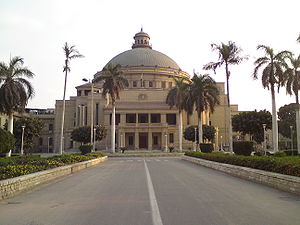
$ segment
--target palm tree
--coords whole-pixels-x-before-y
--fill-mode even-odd
[[[23,66],[24,62],[22,57],[13,57],[10,61],[8,65],[3,62],[0,62],[0,84],[2,84],[0,88],[0,112],[4,113],[8,115],[8,131],[13,132],[13,112],[22,112],[27,104],[29,99],[33,97],[34,93],[34,90],[30,82],[24,78],[31,78],[35,75],[28,68]],[[11,155],[11,151],[8,154],[9,157]]]
[[[65,72],[64,92],[63,96],[63,100],[62,119],[61,126],[60,139],[60,143],[59,154],[62,154],[63,150],[63,136],[64,124],[65,106],[65,98],[66,90],[67,76],[69,71],[70,73],[70,60],[74,59],[75,58],[80,58],[84,57],[84,56],[80,54],[78,50],[76,50],[74,45],[72,46],[68,46],[67,41],[63,47],[63,49],[65,56],[65,64],[63,68],[63,72]]]
[[[166,102],[170,107],[171,109],[174,105],[178,110],[179,114],[179,122],[178,126],[179,130],[179,151],[182,152],[182,144],[183,130],[182,111],[184,110],[189,111],[188,109],[188,105],[186,101],[189,89],[189,80],[186,78],[182,78],[180,79],[174,79],[175,83],[175,87],[172,88],[168,93],[166,98]]]
[[[95,76],[97,76],[94,80],[94,82],[104,81],[102,88],[103,88],[102,95],[102,96],[106,98],[108,94],[109,95],[110,95],[112,102],[112,118],[111,135],[111,139],[112,153],[116,152],[115,151],[115,115],[116,111],[115,104],[117,99],[119,99],[119,95],[121,90],[122,90],[129,85],[128,80],[122,76],[123,72],[121,70],[121,66],[120,64],[114,65],[110,63],[105,67],[104,67],[102,71],[96,74]]]
[[[191,93],[192,101],[195,106],[196,112],[197,110],[198,120],[198,129],[199,147],[201,146],[200,145],[203,141],[202,120],[202,113],[205,111],[210,110],[210,112],[214,112],[214,109],[216,105],[220,103],[219,98],[219,90],[217,87],[216,83],[213,78],[211,78],[208,74],[202,75],[197,76],[195,73],[192,79],[191,89]]]
[[[283,85],[283,66],[285,66],[285,57],[290,53],[287,51],[282,51],[276,54],[273,49],[267,46],[263,45],[258,45],[257,48],[262,50],[265,52],[265,56],[258,58],[254,63],[255,67],[253,75],[253,79],[258,79],[258,72],[260,68],[265,67],[262,71],[262,83],[263,87],[271,90],[272,104],[272,139],[275,153],[278,151],[278,127],[276,113],[275,89],[276,84],[279,92],[279,87]]]
[[[228,105],[227,112],[229,123],[229,149],[231,153],[233,153],[232,132],[231,111],[230,107],[229,82],[230,73],[229,69],[229,65],[237,65],[241,63],[245,58],[245,57],[240,56],[240,54],[242,50],[241,48],[237,47],[235,43],[229,40],[228,44],[221,43],[220,45],[215,44],[211,44],[212,51],[217,51],[219,56],[218,57],[219,61],[217,62],[211,62],[205,65],[204,65],[203,69],[207,70],[211,70],[212,69],[216,74],[216,69],[220,66],[225,65],[226,78],[227,92],[227,103]]]
[[[289,55],[288,58],[290,62],[291,66],[292,67],[287,67],[284,73],[286,89],[287,93],[291,95],[293,94],[295,95],[297,108],[296,109],[296,120],[297,140],[297,147],[299,155],[300,153],[300,116],[299,99],[299,95],[298,93],[300,89],[300,54],[299,56],[294,58],[292,55]]]

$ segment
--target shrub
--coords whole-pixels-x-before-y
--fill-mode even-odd
[[[250,156],[253,150],[253,142],[249,141],[236,141],[238,142],[233,142],[233,150],[235,154],[239,155]]]
[[[275,152],[274,155],[276,157],[284,157],[288,155],[284,152],[282,151],[281,151],[277,152]]]
[[[291,156],[297,156],[298,155],[298,151],[296,150],[285,150],[284,153],[285,151],[286,155]]]
[[[213,150],[213,144],[209,143],[201,143],[200,146],[201,152],[206,153],[211,153]]]
[[[300,156],[294,157],[287,157],[253,156],[245,156],[233,155],[222,153],[212,153],[190,152],[186,152],[185,155],[222,163],[230,164],[234,165],[247,167],[257,169],[273,172],[300,177]]]
[[[9,131],[3,130],[5,129],[0,128],[0,153],[8,153],[9,151],[9,150],[13,149],[13,148],[15,144],[15,139],[13,135],[13,133],[12,135]]]
[[[170,152],[173,152],[174,151],[174,147],[172,146],[170,146],[169,149]]]
[[[82,152],[80,153],[84,155],[90,153],[91,153],[92,149],[93,149],[93,145],[88,145],[90,144],[86,145],[81,145],[79,148],[79,150]]]

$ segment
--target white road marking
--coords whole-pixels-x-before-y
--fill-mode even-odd
[[[153,225],[163,225],[159,210],[155,194],[152,182],[148,168],[145,160],[144,159],[144,164],[146,173],[147,181],[148,190],[150,202],[152,214],[152,219]]]
[[[158,162],[161,160],[157,159],[155,160]]]

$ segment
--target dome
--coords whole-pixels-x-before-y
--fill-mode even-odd
[[[180,68],[177,64],[176,62],[166,55],[160,52],[153,50],[149,48],[135,48],[121,53],[110,60],[108,64],[110,63],[115,64],[119,64],[122,66],[155,66],[160,67],[171,68],[179,70]]]
[[[150,36],[141,29],[140,32],[135,34],[134,39],[135,41],[132,46],[132,49],[119,54],[110,60],[108,64],[110,63],[115,64],[119,64],[124,67],[127,66],[149,66],[156,67],[154,66],[161,67],[170,68],[179,70],[180,68],[175,61],[166,55],[160,52],[153,50],[149,42]]]

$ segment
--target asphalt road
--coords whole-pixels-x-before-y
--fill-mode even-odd
[[[0,225],[202,225],[300,225],[300,197],[258,184],[253,183],[184,161],[178,158],[164,158],[112,158],[104,163],[81,171],[77,173],[8,200],[0,202]]]

